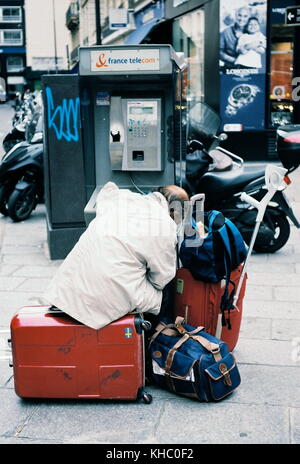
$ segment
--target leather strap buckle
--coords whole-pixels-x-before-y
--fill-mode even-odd
[[[223,376],[224,376],[225,384],[229,386],[232,386],[232,383],[231,379],[230,374],[227,367],[224,363],[222,363],[219,365],[219,369]]]

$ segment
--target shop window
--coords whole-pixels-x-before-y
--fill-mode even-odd
[[[23,58],[18,56],[10,56],[8,57],[7,58],[7,72],[18,72],[23,71],[24,68],[23,63]]]
[[[189,66],[187,74],[187,97],[188,105],[191,105],[198,101],[202,101],[204,97],[204,9],[199,9],[190,13],[189,13],[174,21],[173,26],[173,41],[174,47],[177,52],[183,52],[188,62]]]
[[[292,98],[293,62],[294,60],[294,54],[293,45],[294,41],[292,28],[288,28],[277,25],[272,27],[272,42],[271,46],[270,69],[270,126],[275,127],[282,125],[293,123],[293,114],[294,108]]]

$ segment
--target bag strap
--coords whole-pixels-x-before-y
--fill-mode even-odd
[[[239,249],[244,250],[246,252],[244,239],[236,226],[231,220],[227,219],[225,219],[225,223],[229,233],[232,237],[234,237],[235,244],[234,248],[235,254],[235,259],[240,261],[241,257],[238,252]],[[245,258],[244,256],[243,259]]]
[[[204,347],[210,352],[212,353],[216,362],[220,361],[222,358],[220,351],[220,345],[217,344],[210,341],[203,337],[198,335],[198,336],[193,335],[193,336],[189,337],[191,338],[199,343]]]
[[[220,307],[222,314],[222,327],[228,325],[228,329],[231,330],[230,317],[230,310],[234,308],[232,303],[233,299],[233,295],[228,292],[229,288],[230,278],[232,266],[232,258],[230,242],[227,229],[226,221],[223,226],[219,229],[214,231],[219,237],[221,239],[224,246],[224,262],[226,278],[224,292],[221,299],[221,307]],[[226,321],[225,314],[226,309],[228,312],[228,317]]]
[[[155,330],[155,332],[150,340],[150,344],[155,340],[160,333],[170,336],[174,336],[178,335],[178,331],[182,336],[169,351],[167,357],[165,369],[167,374],[170,372],[175,354],[178,348],[184,344],[187,340],[192,339],[196,341],[202,345],[208,351],[213,354],[214,358],[216,362],[220,361],[222,357],[220,353],[220,345],[215,343],[211,342],[205,338],[200,335],[194,335],[205,328],[200,326],[191,331],[187,331],[182,325],[184,322],[184,317],[178,316],[175,321],[175,324],[171,324],[159,323]]]
[[[161,322],[160,322],[155,329],[155,333],[150,337],[150,342],[149,346],[157,337],[160,333],[164,332],[165,335],[174,336],[178,335],[177,334],[177,333],[174,329],[175,325],[173,324],[168,324],[168,325]]]
[[[198,327],[192,331],[188,332],[182,325],[184,322],[184,318],[181,316],[177,316],[176,320],[175,321],[175,325],[178,331],[184,335],[188,335],[190,339],[191,338],[199,343],[210,352],[212,353],[216,361],[216,362],[222,359],[221,355],[220,354],[220,345],[216,343],[211,342],[205,338],[200,335],[196,335],[194,334],[199,332],[199,329],[203,331],[203,327]]]
[[[178,348],[182,345],[190,338],[188,334],[187,333],[183,335],[183,336],[169,351],[167,357],[165,365],[165,371],[166,375],[170,375],[170,370],[172,366],[174,357],[176,352]]]
[[[203,326],[199,326],[192,331],[187,331],[182,325],[184,322],[185,324],[185,319],[181,316],[177,316],[174,324],[178,332],[182,333],[183,334],[187,333],[191,335],[193,335],[204,329],[204,327]]]
[[[205,214],[207,218],[207,225],[209,229],[215,230],[214,226],[213,225],[215,220],[218,215],[223,214],[219,211],[215,210],[212,210]]]

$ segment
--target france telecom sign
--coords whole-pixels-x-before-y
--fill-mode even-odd
[[[290,26],[299,25],[300,25],[300,6],[295,6],[297,7],[287,7],[286,9],[285,24]]]

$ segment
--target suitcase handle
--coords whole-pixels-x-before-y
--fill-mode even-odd
[[[142,331],[146,331],[147,332],[151,330],[152,326],[151,322],[144,319],[143,317],[139,316],[140,317],[135,317],[135,318],[134,322],[137,333],[141,335]]]
[[[141,324],[142,327],[144,331],[150,331],[152,327],[152,325],[150,321],[148,321],[144,320]]]

